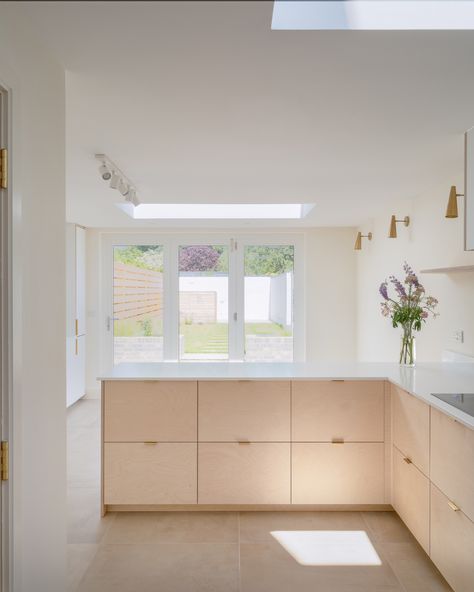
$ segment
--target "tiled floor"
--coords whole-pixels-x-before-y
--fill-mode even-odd
[[[99,491],[99,401],[83,399],[68,411],[69,513],[69,592],[288,592],[294,590],[300,592],[433,592],[450,591],[449,587],[397,516],[390,512],[353,512],[283,513],[279,512],[245,513],[119,513],[100,518]],[[272,531],[301,531],[361,531],[367,534],[381,561],[381,565],[363,566],[309,566],[298,563],[271,535]]]

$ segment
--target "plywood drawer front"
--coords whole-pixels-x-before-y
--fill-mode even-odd
[[[398,449],[406,456],[410,458],[413,462],[425,475],[429,476],[430,418],[430,407],[426,404],[401,389],[392,385],[392,418],[393,442]]]
[[[450,506],[450,501],[437,487],[431,484],[431,546],[430,557],[451,586],[455,592],[472,592],[474,588],[474,523],[461,511],[454,511]]]
[[[197,441],[197,381],[107,381],[105,387],[104,418],[104,440],[110,442],[142,442],[146,441],[175,442]]]
[[[104,448],[104,503],[121,505],[132,504],[195,504],[197,500],[197,444],[187,443],[165,443],[161,444],[127,443],[105,443]]]
[[[380,381],[292,381],[292,441],[309,442],[331,442],[333,438],[342,438],[346,441],[365,442],[382,442],[384,438],[384,383]]]
[[[393,474],[392,505],[404,522],[427,553],[429,553],[429,525],[430,483],[427,477],[412,463],[405,462],[405,458],[397,448],[393,446]]]
[[[431,480],[441,491],[457,504],[468,517],[474,521],[474,432],[436,409],[431,408]]]
[[[380,443],[353,443],[337,444],[315,443],[294,443],[292,447],[292,504],[385,504],[384,493],[384,445]]]
[[[244,440],[255,442],[288,442],[290,438],[290,381],[205,381],[199,383],[199,440],[203,442],[233,442]]]
[[[199,504],[290,504],[290,444],[284,443],[256,443],[246,444],[224,443],[200,443],[198,456],[199,474],[198,497]]]

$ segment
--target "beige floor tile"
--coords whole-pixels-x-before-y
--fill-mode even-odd
[[[100,491],[96,488],[70,488],[68,491],[68,524],[67,537],[68,543],[89,543],[93,544],[100,543],[115,518],[115,513],[110,513],[101,518]]]
[[[79,588],[80,592],[239,592],[238,574],[238,544],[161,544],[159,545],[102,545]]]
[[[366,530],[366,525],[359,512],[242,512],[240,518],[240,541],[243,543],[266,542],[272,541],[271,531],[278,530]]]
[[[68,544],[67,548],[68,574],[68,592],[76,592],[81,580],[89,567],[98,549],[98,545],[92,544]]]
[[[448,592],[452,591],[451,587],[447,583],[421,547],[416,543],[385,543],[381,545],[384,555],[390,564],[395,574],[404,587],[407,592]]]
[[[386,561],[380,566],[342,566],[338,567],[330,566],[302,566],[278,544],[273,543],[242,544],[240,556],[241,574],[241,592],[287,592],[293,589],[302,592],[405,592],[390,567]]]
[[[170,543],[238,543],[238,514],[233,512],[162,512],[160,513],[118,513],[104,539],[104,544],[147,544]]]
[[[374,536],[377,541],[382,542],[408,542],[412,543],[416,540],[395,512],[361,512],[362,516],[368,528]]]

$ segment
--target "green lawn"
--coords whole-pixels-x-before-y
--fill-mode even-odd
[[[224,323],[206,324],[188,324],[180,324],[180,332],[184,337],[184,341],[185,353],[226,353],[228,350],[228,325]],[[291,333],[275,323],[246,323],[245,328],[246,334],[262,336],[290,336]]]
[[[228,325],[224,323],[192,324],[181,323],[180,328],[180,334],[184,336],[185,353],[189,354],[194,353],[228,353]],[[115,337],[124,337],[163,336],[162,321],[156,317],[146,321],[126,320],[115,321],[114,332]],[[245,335],[272,336],[288,336],[292,334],[276,323],[245,323]]]

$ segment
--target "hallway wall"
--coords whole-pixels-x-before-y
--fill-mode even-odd
[[[1,2],[0,7],[0,83],[11,88],[13,121],[11,161],[13,165],[11,180],[13,192],[13,343],[14,355],[13,400],[12,469],[10,482],[13,486],[14,592],[65,592],[66,503],[65,330],[65,94],[63,69],[35,39],[34,25],[28,22],[20,2]]]

